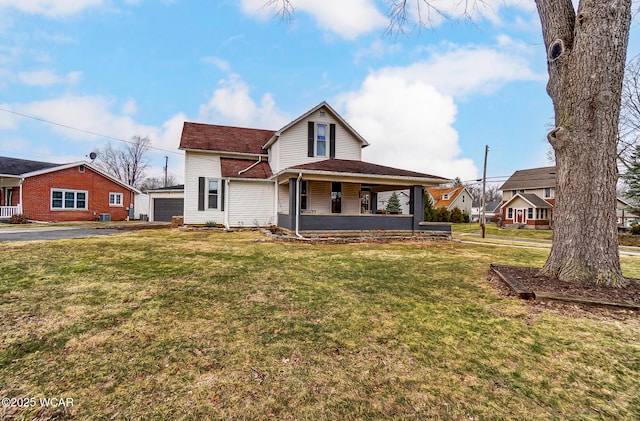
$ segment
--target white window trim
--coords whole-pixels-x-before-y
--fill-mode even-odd
[[[123,207],[124,205],[124,197],[123,193],[119,192],[110,192],[109,195],[109,206],[112,207]],[[111,201],[112,195],[114,198],[119,197],[120,199],[118,204],[117,201],[118,200],[114,200],[113,204]]]
[[[204,196],[205,194],[205,211],[219,211],[221,208],[221,190],[222,180],[217,178],[206,178]],[[209,183],[213,181],[217,182],[216,205],[216,207],[210,207],[209,202],[210,204],[209,197],[210,196],[209,189]]]
[[[89,200],[88,195],[88,191],[84,190],[63,189],[55,188],[50,188],[50,211],[70,211],[79,210],[84,211],[88,210],[88,202]],[[53,196],[54,192],[62,192],[62,207],[53,207]],[[72,208],[65,207],[66,198],[65,200],[66,193],[74,193],[74,207]],[[77,193],[85,193],[85,207],[81,208],[75,207],[77,204]]]
[[[315,156],[324,157],[330,156],[328,152],[329,146],[329,134],[330,126],[328,123],[320,122],[315,124],[315,136],[314,140]],[[325,128],[324,150],[324,154],[320,154],[318,151],[318,126],[324,126]]]

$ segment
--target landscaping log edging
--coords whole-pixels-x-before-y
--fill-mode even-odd
[[[552,301],[563,302],[569,304],[577,304],[591,306],[616,308],[636,311],[640,311],[640,305],[630,303],[609,301],[551,293],[544,292],[540,291],[536,292],[528,288],[515,279],[500,272],[498,265],[490,264],[490,271],[494,272],[520,299],[543,301]]]

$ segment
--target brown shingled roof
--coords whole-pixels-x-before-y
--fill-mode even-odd
[[[251,160],[237,159],[221,158],[221,173],[223,178],[242,178],[263,179],[267,179],[272,176],[272,172],[268,162],[264,161],[257,163]]]
[[[184,124],[179,149],[211,151],[252,154],[266,154],[262,147],[276,131],[215,125],[186,122]]]
[[[498,189],[504,191],[511,190],[532,189],[552,187],[555,187],[556,183],[556,167],[543,167],[539,168],[520,170],[517,171]]]
[[[435,207],[444,207],[448,208],[464,189],[461,185],[460,187],[438,188],[428,188],[427,190],[433,198],[435,202],[433,205]],[[450,196],[446,200],[443,198],[446,193]]]
[[[450,180],[441,177],[407,170],[384,166],[356,160],[328,159],[321,161],[290,167],[292,169],[324,171],[343,173],[349,173],[373,175],[406,177],[423,178],[440,179],[445,182]]]

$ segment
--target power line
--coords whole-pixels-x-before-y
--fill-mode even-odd
[[[135,144],[135,142],[91,131],[55,122],[38,117],[26,114],[21,113],[11,110],[0,108],[0,112],[1,111],[19,116],[25,118],[31,119],[45,123],[80,132],[121,142],[131,144]],[[179,152],[156,147],[153,146],[149,146],[149,149],[181,155],[184,155]]]

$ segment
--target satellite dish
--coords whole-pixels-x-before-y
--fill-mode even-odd
[[[90,157],[91,161],[94,161],[96,159],[97,155],[97,153],[96,152],[92,152],[89,154],[89,159]]]

